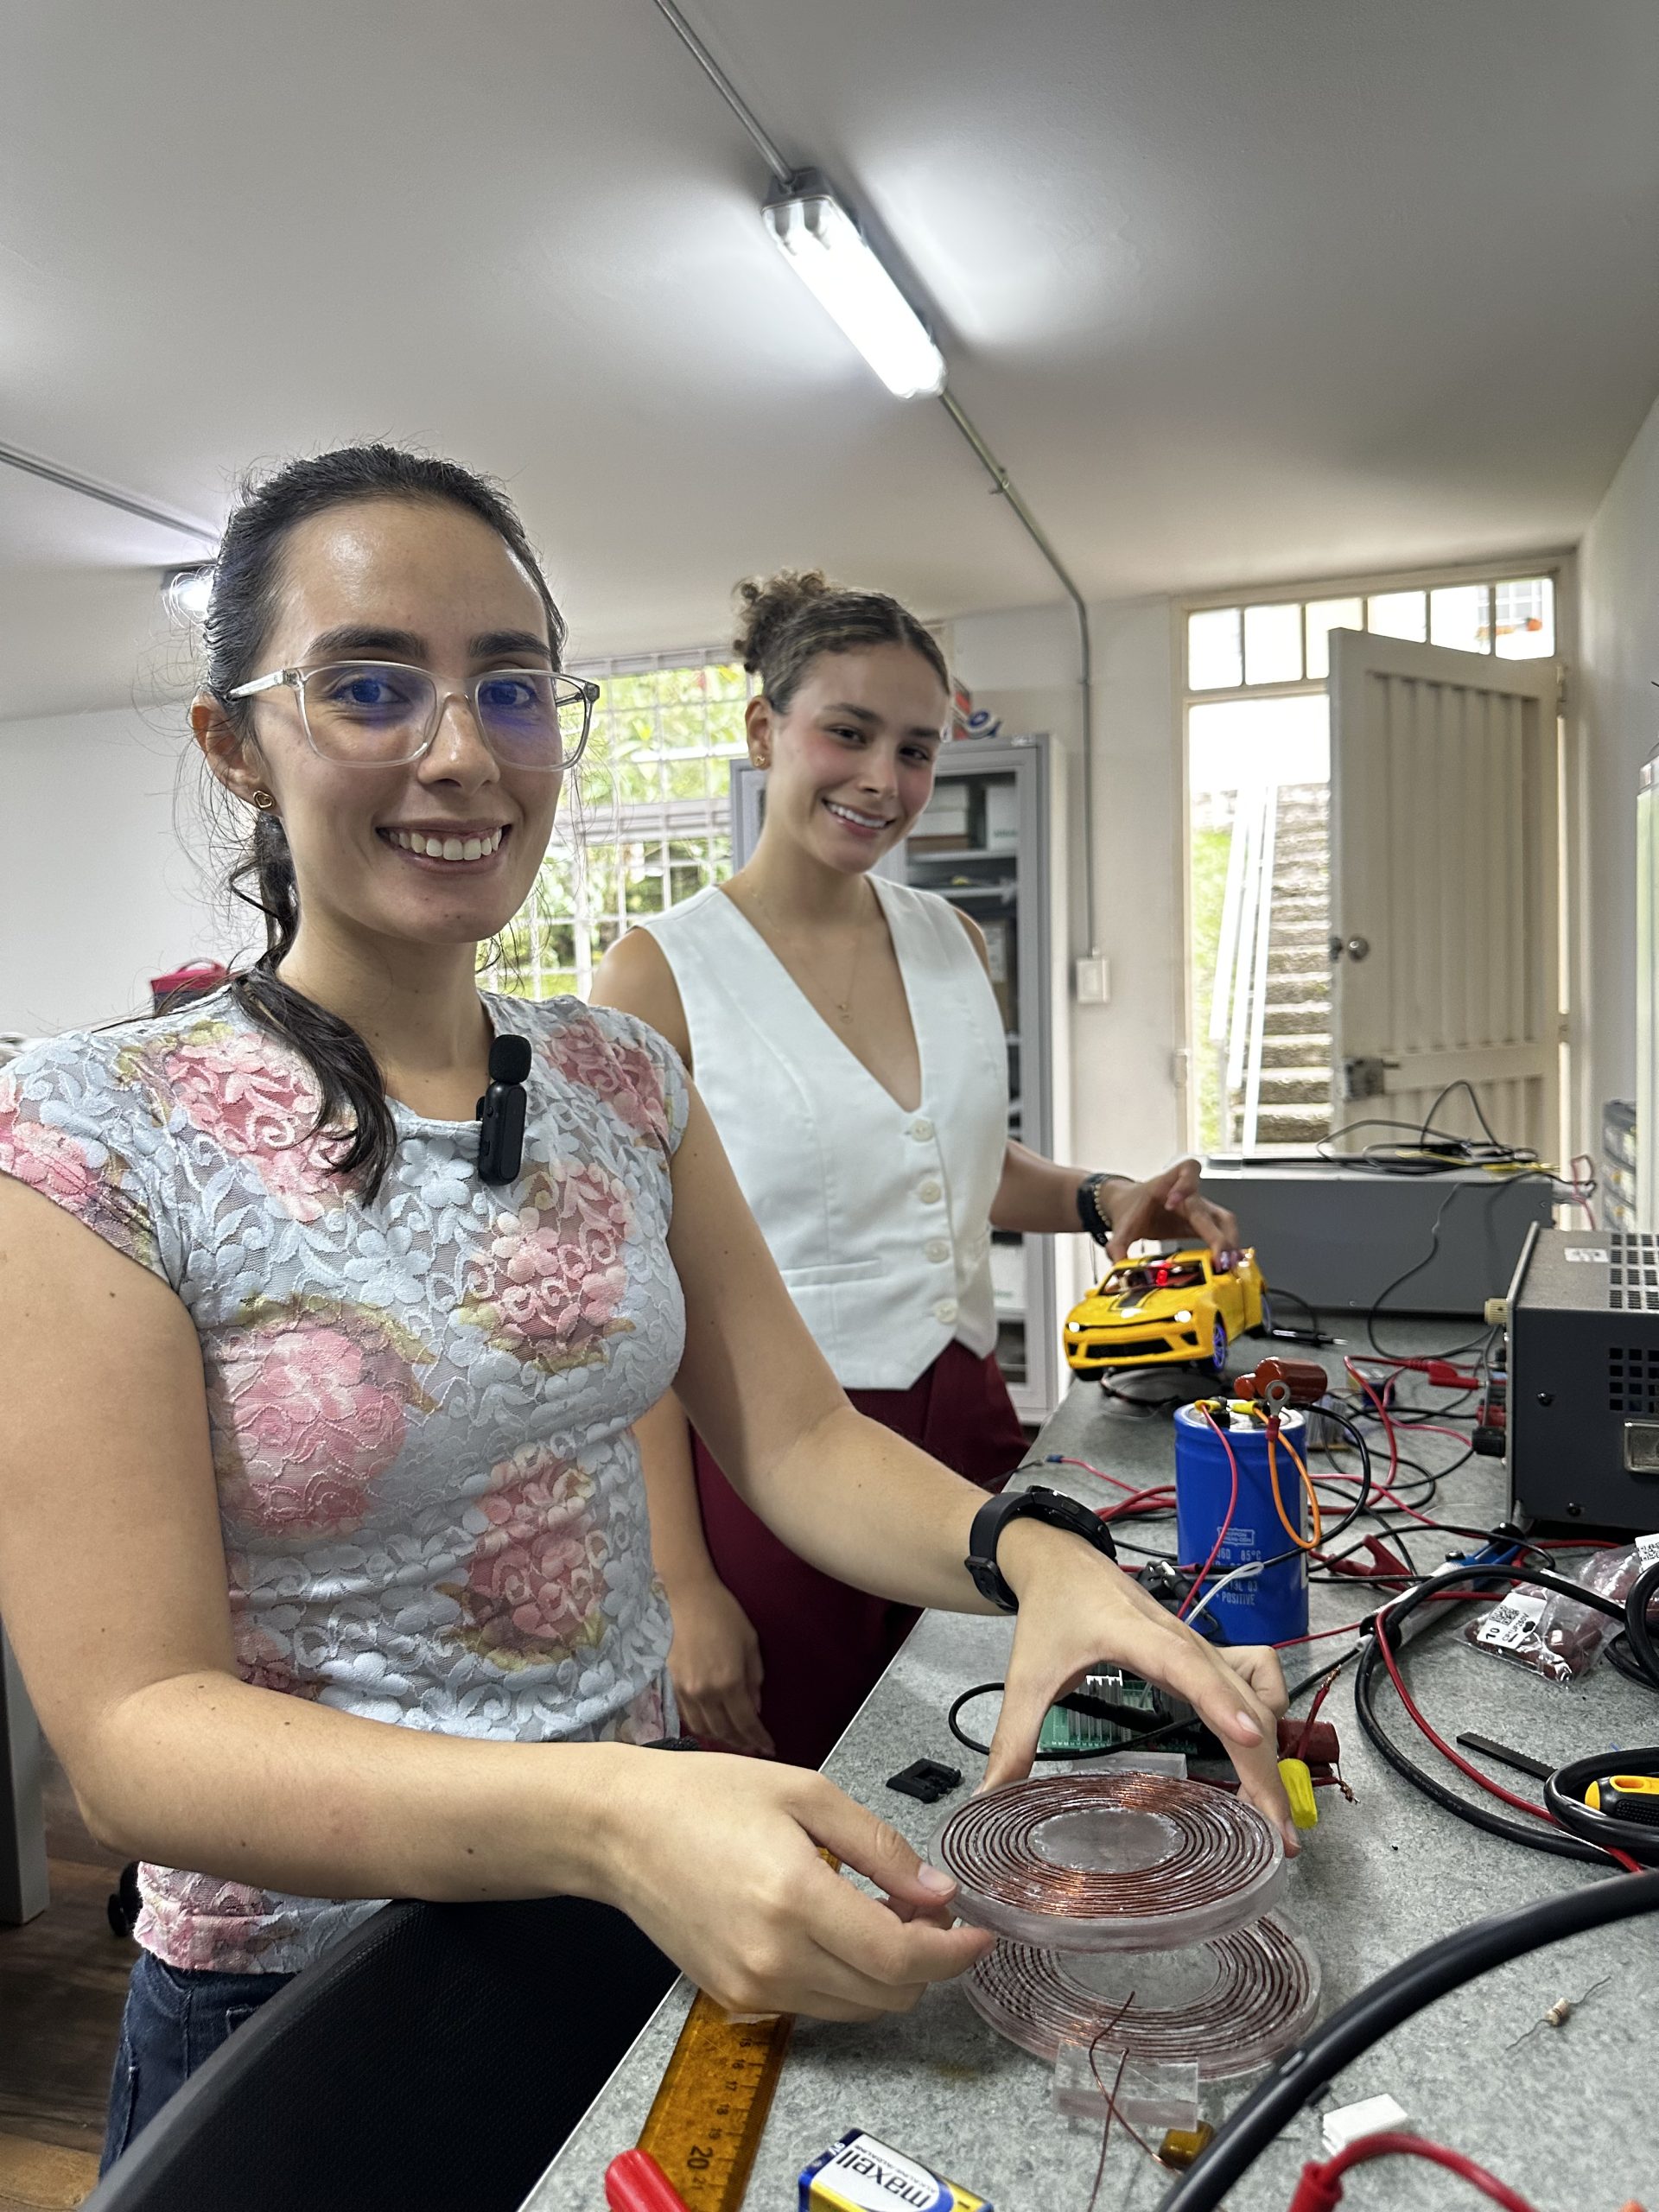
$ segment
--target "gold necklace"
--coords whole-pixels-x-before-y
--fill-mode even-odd
[[[856,925],[853,955],[847,979],[844,995],[837,997],[831,988],[830,995],[840,1021],[845,1024],[851,1020],[855,990],[862,954],[864,929]],[[764,898],[752,884],[747,884],[742,887],[766,918],[772,922],[774,931],[778,930],[778,919]]]

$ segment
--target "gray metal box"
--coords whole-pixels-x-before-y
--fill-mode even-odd
[[[1396,1279],[1419,1269],[1389,1296],[1387,1312],[1402,1314],[1479,1316],[1488,1298],[1502,1296],[1509,1287],[1529,1228],[1550,1224],[1554,1202],[1551,1185],[1542,1179],[1499,1179],[1477,1169],[1416,1178],[1380,1174],[1313,1160],[1256,1160],[1217,1158],[1204,1166],[1202,1192],[1237,1215],[1245,1241],[1255,1247],[1268,1282],[1325,1311],[1366,1311]]]
[[[1659,1249],[1651,1234],[1547,1230],[1529,1239],[1517,1268],[1509,1301],[1508,1450],[1512,1512],[1525,1522],[1580,1521],[1588,1525],[1643,1532],[1659,1529]]]

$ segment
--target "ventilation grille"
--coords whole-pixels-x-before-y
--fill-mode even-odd
[[[1608,1401],[1610,1411],[1627,1414],[1659,1415],[1659,1347],[1610,1347],[1608,1353]]]
[[[1659,1312],[1659,1248],[1652,1233],[1614,1231],[1606,1237],[1610,1250],[1608,1302],[1610,1310]]]

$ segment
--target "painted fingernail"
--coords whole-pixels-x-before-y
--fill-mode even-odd
[[[953,1878],[948,1873],[924,1861],[919,1866],[917,1878],[918,1886],[941,1897],[954,1894],[957,1885]]]

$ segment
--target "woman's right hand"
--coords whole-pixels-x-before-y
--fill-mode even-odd
[[[753,2015],[789,2012],[837,2020],[863,2020],[912,2008],[930,1983],[959,1975],[993,1945],[988,1931],[947,1923],[954,1883],[923,1861],[897,1832],[815,1772],[717,1754],[618,1749],[613,1783],[605,1790],[603,1895],[637,1923],[689,1976],[731,2012]],[[823,1850],[874,1883],[888,1902],[872,1897],[830,1869]]]
[[[670,1597],[674,1634],[667,1663],[683,1729],[690,1733],[741,1751],[771,1758],[776,1747],[760,1719],[759,1706],[763,1675],[758,1636],[739,1603],[723,1584],[711,1575],[689,1590],[677,1587]]]

